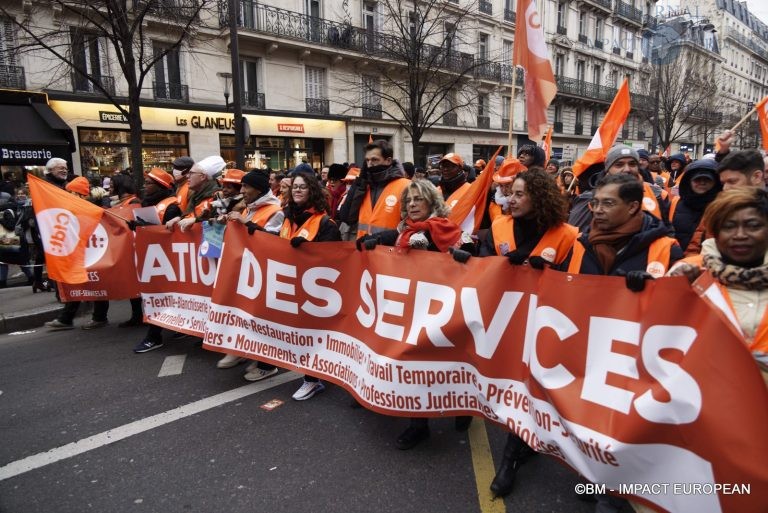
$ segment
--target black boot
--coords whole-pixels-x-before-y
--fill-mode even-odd
[[[534,453],[520,438],[509,433],[502,457],[502,461],[496,474],[490,486],[491,491],[498,497],[502,497],[508,495],[512,490],[516,474],[521,465]]]

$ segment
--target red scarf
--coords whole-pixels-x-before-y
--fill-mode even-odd
[[[458,242],[461,236],[462,230],[458,225],[446,218],[442,217],[430,217],[424,221],[416,222],[406,218],[404,228],[398,240],[398,246],[402,248],[408,248],[411,236],[418,232],[428,232],[433,243],[438,248],[440,252],[447,252],[449,248]]]

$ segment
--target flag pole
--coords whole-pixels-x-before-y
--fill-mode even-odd
[[[750,118],[752,114],[756,112],[757,106],[755,106],[735,125],[730,129],[731,132],[735,131],[737,128]]]
[[[105,213],[122,220],[128,223],[130,220],[114,213],[107,209],[105,209],[104,212]]]
[[[515,104],[516,90],[516,79],[518,71],[517,66],[513,64],[512,83],[512,89],[510,105],[508,137],[508,148],[507,157],[512,157],[512,147],[514,119]]]

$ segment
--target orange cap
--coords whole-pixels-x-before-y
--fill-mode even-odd
[[[516,157],[510,157],[505,159],[497,172],[493,175],[493,181],[500,184],[509,183],[513,181],[516,175],[523,171],[527,170],[527,167],[522,164]]]
[[[457,154],[453,153],[447,153],[449,154],[445,154],[441,159],[440,162],[447,160],[460,167],[464,167],[464,162],[462,158]]]
[[[159,168],[151,168],[150,171],[146,172],[145,176],[150,178],[159,185],[167,189],[171,188],[174,181],[173,177],[165,171]]]
[[[66,184],[65,189],[70,192],[74,192],[80,194],[87,197],[90,193],[90,185],[88,181],[85,177],[79,176]]]
[[[244,171],[237,169],[227,169],[221,183],[230,183],[239,185],[242,181],[242,179],[245,175]]]
[[[481,168],[485,168],[486,164],[487,164],[485,160],[481,159],[478,159],[473,166]]]
[[[357,167],[350,167],[348,171],[346,176],[341,180],[343,181],[354,181],[360,174],[360,169]]]

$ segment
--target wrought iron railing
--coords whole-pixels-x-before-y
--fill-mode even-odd
[[[643,24],[645,29],[652,30],[657,30],[659,23],[658,18],[647,14],[643,16]]]
[[[620,0],[616,0],[615,13],[624,18],[642,25],[643,19],[643,14],[641,10],[630,5]]]
[[[141,8],[142,4],[151,3],[147,13],[152,16],[170,21],[182,22],[187,21],[191,18],[195,19],[199,19],[199,14],[200,6],[198,0],[159,0],[149,3],[145,0],[134,1],[135,6]]]
[[[258,110],[265,110],[265,94],[257,92],[250,92],[248,91],[243,93],[243,105],[247,107],[254,108]]]
[[[621,53],[621,51],[620,47],[613,47],[613,51],[612,49],[613,54],[620,55]]]
[[[625,57],[628,59],[633,59],[634,55],[633,52],[627,51],[626,50]]]
[[[588,36],[585,34],[580,34],[582,33],[578,34],[578,41],[582,43],[587,43],[588,41]]]
[[[329,100],[320,98],[306,98],[306,113],[322,114],[326,115],[330,113],[329,106]]]
[[[154,100],[187,103],[189,102],[188,90],[188,86],[183,84],[158,82],[153,81]]]
[[[629,139],[629,135],[630,133],[629,129],[625,128],[623,128],[621,134],[621,138],[625,140],[628,139]]]
[[[502,118],[501,121],[501,129],[504,130],[509,130],[509,126],[510,120],[505,118]]]
[[[104,91],[105,91],[110,95],[114,96],[115,92],[115,87],[114,78],[110,76],[94,75],[90,75],[90,79],[76,72],[72,72],[71,77],[73,92],[81,93],[102,94],[102,91],[94,82],[98,83]]]
[[[559,122],[557,121],[553,123],[553,129],[555,133],[563,133],[563,122]]]
[[[443,126],[458,126],[458,116],[456,112],[448,112],[443,114],[442,121]]]
[[[362,110],[362,117],[370,119],[382,119],[382,109],[381,104],[363,104],[361,108]]]
[[[610,11],[612,7],[612,3],[611,0],[587,0],[588,3],[598,6]]]
[[[564,94],[583,98],[603,101],[608,103],[612,102],[617,90],[614,88],[567,77],[557,76],[556,81],[559,94]]]
[[[602,40],[597,40],[597,38],[594,42],[594,44],[595,48],[603,50],[604,44]]]
[[[583,123],[575,123],[574,130],[574,134],[577,135],[582,135],[583,133]]]
[[[556,28],[557,35],[558,34],[563,35],[567,35],[567,27],[558,25]]]
[[[477,118],[477,128],[485,129],[489,129],[490,127],[490,117],[488,116],[484,116],[478,115]]]
[[[479,0],[479,3],[478,8],[480,12],[485,14],[492,15],[492,11],[493,3],[488,0]]]
[[[25,72],[24,68],[20,66],[0,65],[0,87],[14,89],[26,89]]]
[[[516,13],[514,10],[508,9],[504,9],[504,21],[514,23],[516,22]]]
[[[593,135],[598,131],[599,127],[598,125],[591,125],[590,130],[590,135]]]

